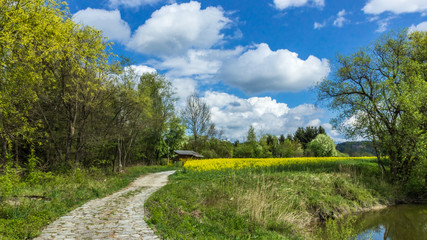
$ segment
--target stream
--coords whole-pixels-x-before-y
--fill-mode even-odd
[[[347,221],[347,226],[340,228],[352,233],[351,239],[395,240],[427,240],[427,205],[423,204],[415,205],[405,204],[407,205],[399,205],[390,207],[380,210],[375,210],[353,215],[348,217],[351,221],[351,226],[348,225],[349,221]],[[322,227],[325,231],[329,228],[333,228],[335,226]],[[346,224],[345,219],[343,224]]]

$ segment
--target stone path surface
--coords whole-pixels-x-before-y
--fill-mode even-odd
[[[65,216],[60,218],[45,228],[40,236],[34,239],[40,240],[53,239],[137,239],[142,239],[146,240],[159,239],[154,233],[144,220],[144,203],[152,193],[156,191],[166,184],[169,176],[176,171],[166,171],[142,176],[120,191],[101,199],[95,199],[72,211]]]

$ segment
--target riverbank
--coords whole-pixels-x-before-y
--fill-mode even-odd
[[[163,171],[174,169],[170,167],[152,166],[153,167],[144,166],[128,167],[123,173],[117,174],[106,173],[99,169],[84,170],[78,171],[74,174],[52,174],[40,173],[30,181],[27,179],[20,179],[17,175],[7,194],[7,198],[3,196],[0,200],[0,239],[30,239],[35,237],[40,234],[42,228],[52,222],[59,217],[82,205],[92,199],[104,197],[117,191],[125,187],[139,176],[149,173]]]
[[[146,204],[148,210],[150,214],[148,222],[156,228],[158,234],[167,239],[234,239],[238,238],[283,239],[304,239],[316,237],[315,222],[324,222],[330,219],[338,219],[347,214],[395,204],[396,199],[401,198],[398,190],[382,177],[375,160],[353,160],[340,162],[299,165],[282,168],[266,168],[214,171],[185,171],[171,176],[170,183],[150,198]]]

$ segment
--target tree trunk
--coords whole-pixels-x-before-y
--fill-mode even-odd
[[[1,155],[2,161],[3,159],[5,164],[6,162],[7,146],[7,142],[6,138],[1,139],[3,140],[2,143],[3,141],[2,147],[2,151]]]
[[[384,174],[386,171],[385,167],[381,159],[381,154],[378,148],[378,146],[376,140],[374,140],[372,141],[374,149],[376,153],[377,161],[378,164],[380,169],[381,169],[382,177],[383,178],[384,178]]]
[[[82,135],[81,131],[79,131],[77,139],[76,148],[75,156],[74,167],[75,170],[79,167],[80,163],[80,156],[81,146],[82,140],[81,142]]]
[[[15,158],[16,166],[20,165],[19,164],[19,141],[17,136],[15,143]]]

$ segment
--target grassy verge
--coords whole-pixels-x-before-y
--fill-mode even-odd
[[[168,185],[152,195],[146,204],[150,214],[149,224],[154,225],[160,235],[166,239],[305,239],[314,237],[313,228],[315,222],[336,218],[348,213],[358,211],[380,205],[387,205],[392,204],[396,196],[393,187],[384,180],[380,180],[381,175],[375,161],[353,160],[340,162],[299,165],[294,166],[251,169],[196,172],[188,171],[180,172],[172,176]]]
[[[95,198],[103,197],[121,189],[138,177],[146,173],[170,170],[172,167],[152,166],[137,166],[126,169],[125,173],[117,174],[106,174],[97,168],[90,171],[79,171],[75,174],[64,174],[58,175],[46,174],[36,177],[38,181],[18,181],[14,182],[8,197],[4,197],[0,199],[0,239],[29,239],[38,235],[43,227],[47,225],[57,218],[88,201]]]

